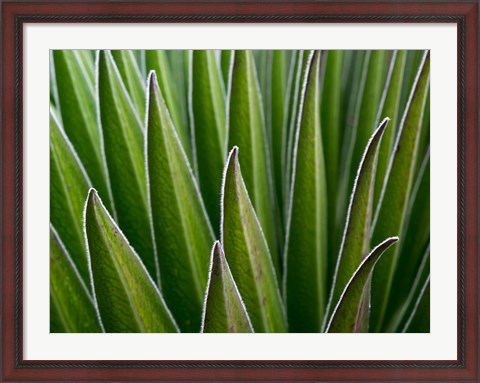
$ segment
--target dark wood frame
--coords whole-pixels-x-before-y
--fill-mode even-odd
[[[459,2],[449,1],[386,2],[368,1],[363,3],[343,2],[265,3],[243,2],[190,3],[140,2],[50,2],[34,0],[30,2],[8,1],[2,3],[2,203],[2,379],[7,380],[274,380],[432,380],[478,381],[478,201],[478,34],[479,0]],[[458,27],[458,214],[458,358],[450,361],[139,361],[29,361],[23,359],[22,298],[23,205],[22,94],[22,23],[91,22],[167,22],[293,22],[367,22],[421,22],[432,23],[445,22],[456,23]]]

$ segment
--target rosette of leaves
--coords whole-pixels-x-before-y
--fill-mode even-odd
[[[58,50],[51,53],[50,153],[50,329],[56,332],[429,332],[429,85],[430,59],[428,51],[91,51]]]

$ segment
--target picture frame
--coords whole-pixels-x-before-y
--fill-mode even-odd
[[[478,373],[478,173],[478,62],[479,44],[478,37],[479,1],[424,1],[411,2],[389,2],[371,1],[363,3],[345,2],[207,2],[179,3],[158,1],[142,2],[106,2],[6,1],[2,3],[2,230],[2,376],[3,381],[28,380],[331,380],[427,380],[478,381]],[[23,356],[23,289],[24,283],[23,232],[24,228],[23,173],[24,160],[23,141],[23,26],[27,23],[163,23],[179,23],[453,23],[457,25],[457,74],[458,154],[457,185],[457,286],[457,358],[453,360],[344,360],[332,361],[310,360],[216,360],[139,361],[105,360],[25,360]]]

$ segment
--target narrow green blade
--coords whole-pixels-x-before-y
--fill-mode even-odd
[[[385,82],[384,72],[385,66],[385,50],[375,50],[367,53],[369,56],[367,71],[363,91],[361,94],[360,109],[358,120],[355,130],[355,143],[353,149],[352,161],[350,167],[349,191],[353,185],[358,167],[361,160],[364,149],[375,128],[376,120],[378,114],[381,97]],[[381,116],[382,119],[390,116]]]
[[[398,307],[406,298],[414,282],[415,276],[427,248],[430,241],[430,155],[428,151],[422,162],[420,172],[415,181],[404,221],[404,233],[398,249],[399,255],[397,266],[392,284],[396,288],[391,290],[391,295],[388,303],[386,317],[391,317]]]
[[[167,56],[167,52],[163,50],[148,50],[145,52],[146,58],[146,66],[148,74],[152,70],[154,70],[157,76],[158,82],[174,126],[186,153],[189,159],[192,160],[192,149],[187,117],[187,116],[182,113],[182,110],[174,82],[173,83],[174,76]]]
[[[325,163],[327,187],[328,209],[328,263],[329,275],[333,274],[335,266],[337,262],[338,249],[336,227],[336,204],[338,189],[338,182],[340,158],[340,134],[342,130],[341,115],[342,108],[341,97],[341,86],[344,52],[339,50],[332,50],[326,52],[325,66],[323,78],[322,96],[320,113],[321,115],[321,124],[322,140],[324,144],[325,156]]]
[[[244,304],[239,293],[224,254],[221,244],[217,240],[212,250],[210,265],[210,271],[205,300],[202,322],[202,333],[252,333],[253,329]]]
[[[396,301],[397,305],[393,308],[397,309],[387,318],[391,318],[387,326],[382,330],[385,332],[398,332],[405,327],[410,315],[414,311],[416,303],[421,295],[421,292],[425,281],[429,278],[430,272],[430,244],[428,244],[419,262],[415,262],[415,267],[411,275],[408,275],[407,278],[410,284],[400,283],[397,287],[396,283],[399,281],[404,282],[398,279],[394,279],[393,286],[395,286],[395,290],[400,289],[402,294],[401,301]]]
[[[112,50],[111,52],[119,71],[124,84],[137,111],[141,119],[143,119],[145,115],[146,104],[145,87],[145,80],[138,66],[137,61],[132,50]]]
[[[326,304],[327,285],[326,280],[327,254],[327,200],[326,179],[320,123],[320,91],[319,87],[320,65],[320,52],[316,51],[309,59],[309,63],[307,67],[307,82],[302,96],[300,118],[300,125],[297,131],[293,167],[290,205],[287,223],[287,234],[285,248],[285,256],[286,262],[284,283],[289,326],[291,332],[320,332]]]
[[[98,58],[98,83],[100,118],[103,133],[105,153],[115,207],[114,216],[130,241],[133,247],[140,256],[152,277],[158,280],[158,271],[155,261],[148,210],[143,147],[144,147],[144,135],[143,126],[127,92],[110,51],[100,51]]]
[[[430,54],[426,51],[414,88],[393,150],[394,154],[387,172],[387,180],[380,199],[373,225],[372,243],[377,243],[379,239],[399,234],[402,228],[406,209],[409,200],[415,165],[417,156],[419,137],[426,97],[429,86],[430,70]],[[380,261],[373,276],[372,285],[372,330],[379,331],[382,327],[387,303],[390,296],[391,285],[398,257],[398,250],[393,255]]]
[[[271,252],[274,256],[274,261],[278,271],[278,253],[276,233],[275,231],[273,189],[270,159],[270,149],[268,145],[259,88],[252,53],[248,51],[235,51],[233,59],[231,85],[228,105],[229,109],[228,122],[229,130],[228,149],[237,146],[242,150],[241,162],[245,183],[269,246]]]
[[[183,332],[199,332],[201,316],[209,265],[209,254],[214,237],[194,176],[171,120],[154,72],[151,72],[148,79],[149,89],[149,106],[147,120],[146,158],[149,190],[149,197],[153,230],[160,271],[162,291],[167,303],[171,308],[175,318]]]
[[[301,120],[301,106],[304,88],[306,81],[311,56],[313,55],[313,51],[307,50],[299,52],[297,57],[295,82],[294,97],[289,101],[293,104],[291,108],[290,121],[286,134],[285,168],[285,190],[284,195],[286,218],[288,218],[288,212],[290,200],[292,174],[293,170],[294,151],[294,147],[296,143],[297,130]]]
[[[94,302],[84,282],[80,276],[74,264],[60,238],[52,225],[50,225],[50,332],[55,333],[94,333],[103,332],[94,304]]]
[[[338,258],[333,285],[326,314],[326,318],[328,318],[332,309],[336,306],[341,295],[354,272],[368,253],[371,222],[373,195],[373,189],[375,178],[375,168],[382,139],[389,119],[384,119],[371,138],[367,146],[358,170],[357,177],[354,186],[348,211],[344,234]]]
[[[349,187],[350,165],[352,156],[355,137],[355,127],[360,111],[360,102],[365,81],[368,64],[368,57],[365,51],[354,51],[351,56],[346,54],[345,60],[351,59],[350,71],[345,77],[342,87],[344,116],[341,143],[341,156],[339,170],[339,183],[337,188],[336,209],[335,223],[336,227],[335,231],[337,238],[337,248],[339,248],[341,241],[341,236],[346,218],[351,190]]]
[[[226,155],[226,114],[225,95],[220,70],[217,64],[214,51],[194,50],[191,58],[190,107],[191,122],[195,143],[195,158],[198,178],[204,202],[211,221],[217,233],[219,232],[220,210],[220,193],[222,172]]]
[[[358,332],[358,314],[365,288],[368,288],[368,281],[377,262],[380,258],[390,246],[398,241],[398,237],[393,237],[387,239],[372,250],[372,252],[364,259],[351,278],[344,290],[328,324],[326,332],[331,333],[349,333]]]
[[[109,210],[113,207],[109,189],[108,179],[104,161],[102,154],[100,132],[97,119],[95,100],[95,80],[88,68],[88,58],[83,51],[73,50],[54,50],[52,55],[58,94],[58,107],[60,112],[62,124],[69,139],[76,150],[93,184],[104,197]],[[90,60],[94,62],[90,55]]]
[[[382,98],[380,112],[377,118],[379,120],[389,116],[391,128],[386,131],[381,143],[378,157],[377,172],[375,183],[375,188],[374,205],[376,207],[383,187],[386,173],[392,150],[394,136],[396,131],[396,126],[400,123],[399,108],[399,104],[402,86],[404,79],[404,72],[407,52],[406,50],[394,51],[391,61],[389,72],[387,79],[386,84]]]
[[[256,216],[252,205],[241,173],[237,147],[233,147],[228,158],[224,178],[222,208],[222,231],[221,235],[226,257],[239,290],[240,294],[243,298],[255,332],[286,332],[286,327],[285,313],[270,252],[259,221]]]
[[[228,90],[229,82],[229,76],[232,59],[233,55],[233,51],[231,50],[222,50],[221,53],[220,61],[221,65],[222,76],[226,90]]]
[[[89,275],[82,225],[82,218],[85,196],[91,186],[90,181],[75,151],[53,113],[51,111],[50,116],[50,219],[53,225],[58,228],[59,234],[66,246],[84,282],[88,283]]]
[[[288,67],[287,58],[287,52],[283,50],[275,50],[270,52],[271,58],[271,69],[269,85],[270,93],[269,123],[270,127],[270,139],[272,151],[273,167],[273,174],[277,206],[280,218],[283,218],[283,208],[284,204],[283,195],[284,191],[283,184],[284,173],[282,163],[282,155],[283,147],[282,143],[283,131],[285,127],[286,111],[287,71]]]
[[[407,333],[430,333],[430,276],[426,281],[423,287],[414,309],[411,314],[402,332]]]
[[[84,223],[87,246],[91,269],[91,276],[97,304],[101,319],[106,332],[122,333],[129,332],[178,332],[177,327],[156,286],[139,257],[130,246],[127,239],[113,220],[105,208],[96,191],[92,188],[88,194],[85,209]]]

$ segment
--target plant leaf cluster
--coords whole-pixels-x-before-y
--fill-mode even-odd
[[[259,332],[430,332],[429,111],[430,56],[428,51],[254,51],[244,50],[196,51],[90,51],[56,50],[51,52],[50,161],[50,332]]]

